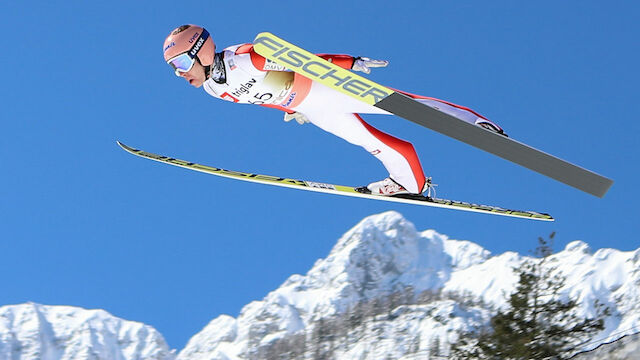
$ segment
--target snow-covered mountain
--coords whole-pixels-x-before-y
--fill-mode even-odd
[[[304,348],[307,358],[313,353],[343,359],[414,358],[446,353],[449,344],[457,339],[458,332],[468,330],[487,321],[491,315],[491,308],[505,306],[505,294],[513,290],[518,277],[511,271],[527,258],[512,252],[494,256],[481,247],[468,241],[453,240],[433,230],[418,232],[413,225],[396,212],[386,212],[363,220],[340,239],[327,258],[319,260],[306,275],[294,275],[263,299],[246,305],[237,318],[222,316],[215,319],[190,340],[178,356],[179,360],[261,358],[288,350],[302,357],[297,351]],[[568,244],[564,250],[552,256],[559,270],[568,279],[561,295],[579,299],[581,305],[579,316],[595,316],[594,299],[611,308],[611,314],[596,341],[581,346],[585,350],[640,330],[640,249],[630,253],[604,248],[593,253],[585,242],[575,241]]]
[[[252,359],[269,359],[287,353],[286,358],[307,359],[434,359],[444,356],[461,331],[468,331],[487,322],[495,310],[506,304],[505,295],[513,291],[517,278],[512,270],[528,258],[512,252],[496,255],[469,241],[454,240],[433,230],[417,231],[413,225],[396,212],[387,212],[366,218],[342,236],[327,257],[316,262],[306,275],[293,275],[263,299],[246,305],[237,318],[224,315],[213,320],[199,333],[192,337],[185,348],[177,355],[177,360]],[[90,311],[67,307],[51,307],[34,304],[0,307],[0,358],[39,359],[174,359],[176,355],[168,349],[161,335],[150,327],[117,319],[102,311]],[[557,268],[567,279],[562,296],[578,299],[580,303],[579,316],[594,316],[594,300],[607,305],[612,312],[605,322],[606,329],[594,337],[593,341],[581,345],[580,350],[589,350],[640,330],[640,249],[630,253],[605,248],[594,252],[584,242],[574,241],[552,257]],[[637,337],[630,336],[623,351],[637,348]],[[601,358],[608,350],[617,346],[604,346],[591,352]]]
[[[102,310],[88,310],[65,306],[48,306],[32,303],[0,307],[0,359],[41,360],[72,360],[83,359],[106,360],[144,359],[159,360],[171,360],[175,358],[174,352],[170,351],[162,335],[148,325],[119,319]]]

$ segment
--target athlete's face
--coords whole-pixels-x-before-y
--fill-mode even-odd
[[[206,79],[205,70],[203,66],[201,65],[199,61],[196,61],[190,71],[182,73],[180,73],[180,76],[190,83],[189,84],[197,88],[201,87]]]

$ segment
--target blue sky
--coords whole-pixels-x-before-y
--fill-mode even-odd
[[[577,238],[596,248],[609,247],[627,250],[638,249],[638,133],[637,109],[639,49],[638,4],[631,1],[606,4],[599,2],[433,2],[319,2],[285,1],[244,4],[232,2],[37,2],[0,4],[5,53],[0,58],[4,71],[1,91],[3,139],[0,143],[0,272],[3,276],[0,305],[33,302],[105,309],[117,316],[150,324],[163,333],[171,347],[181,349],[189,338],[220,313],[236,316],[243,305],[262,298],[293,273],[305,273],[318,258],[325,257],[339,236],[364,217],[391,209],[400,212],[420,230],[432,228],[453,238],[473,240],[494,253],[532,250],[538,237],[557,230],[556,249]],[[387,176],[381,165],[370,154],[308,124],[284,123],[279,111],[219,101],[177,79],[162,59],[161,43],[170,30],[186,22],[205,25],[220,48],[253,40],[257,32],[270,31],[313,52],[357,54],[391,61],[388,68],[374,70],[371,79],[389,86],[466,105],[501,124],[512,137],[616,180],[604,199],[596,198],[394,116],[367,116],[373,125],[415,144],[427,175],[433,176],[441,197],[552,213],[558,221],[546,223],[311,193],[221,179],[136,158],[117,148],[116,140],[153,152],[235,170],[358,186]]]

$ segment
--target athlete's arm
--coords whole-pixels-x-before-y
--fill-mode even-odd
[[[352,67],[356,59],[355,57],[349,55],[339,54],[315,54],[318,56],[336,65],[348,70],[352,69]]]
[[[254,68],[261,71],[286,71],[285,67],[268,60],[254,51],[252,44],[245,44],[237,48],[235,55],[244,54],[250,54],[251,62]],[[337,54],[318,54],[316,55],[334,64],[346,69],[351,69],[358,59],[349,55]]]
[[[382,60],[376,60],[365,57],[355,57],[343,54],[317,54],[319,57],[345,69],[360,71],[369,74],[370,72],[370,68],[385,67],[388,65],[388,61]],[[241,46],[236,50],[236,54],[243,54],[248,53],[250,56],[252,65],[258,70],[263,71],[282,71],[286,69],[284,67],[267,60],[262,56],[255,52],[252,44],[246,44]]]
[[[353,57],[349,55],[340,55],[320,54],[316,55],[339,66],[345,69],[364,72],[368,74],[371,72],[370,68],[385,67],[388,65],[388,61],[382,60],[376,60],[365,57]]]

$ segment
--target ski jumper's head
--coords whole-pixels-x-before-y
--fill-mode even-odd
[[[214,61],[215,51],[215,45],[208,31],[202,27],[195,25],[182,25],[171,32],[164,42],[163,48],[164,58],[167,63],[174,69],[176,76],[182,77],[195,87],[200,87],[205,80],[210,68]]]

